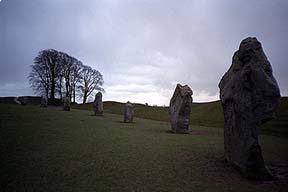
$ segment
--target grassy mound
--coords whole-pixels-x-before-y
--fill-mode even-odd
[[[241,177],[235,170],[225,164],[223,154],[223,130],[219,129],[197,126],[190,126],[193,131],[190,135],[172,134],[167,132],[170,128],[169,123],[165,122],[135,118],[135,123],[128,124],[122,123],[122,115],[105,113],[103,117],[94,117],[92,111],[72,109],[69,113],[55,107],[43,108],[34,106],[6,105],[0,104],[0,118],[1,122],[0,137],[0,191],[132,191],[222,191],[254,191],[287,191],[287,182],[281,180],[264,183],[249,182]],[[260,139],[264,157],[268,165],[280,166],[287,165],[288,159],[287,149],[288,139],[262,135]]]
[[[191,124],[195,125],[199,125],[217,127],[223,127],[223,122],[222,107],[219,101],[204,103],[192,103],[192,110],[190,118],[191,120]],[[168,107],[146,106],[142,104],[135,104],[135,116],[141,118],[156,120],[161,121],[169,122],[169,111]],[[119,114],[123,114],[124,105],[123,103],[107,101],[108,102],[104,102],[104,112],[108,113]],[[73,106],[74,108],[78,109],[93,110],[93,103],[87,103]]]

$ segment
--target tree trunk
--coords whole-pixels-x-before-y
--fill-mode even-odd
[[[83,98],[83,104],[85,104],[87,99],[87,92],[85,90]]]
[[[53,105],[55,102],[54,103],[55,100],[55,84],[54,77],[52,77],[51,88],[50,98]]]
[[[66,78],[66,97],[69,97],[70,95],[69,87],[69,83]]]
[[[49,96],[49,88],[47,86],[46,91],[46,93],[45,93],[48,100]]]
[[[75,91],[75,87],[74,85],[73,92],[73,102],[76,103],[76,98]]]
[[[59,89],[60,99],[62,100],[63,95],[62,94],[62,81],[60,77],[60,80],[59,87],[60,85]]]
[[[55,65],[54,67],[52,63],[51,65],[51,70],[50,68],[51,76],[51,90],[50,95],[51,103],[54,104],[55,104]]]

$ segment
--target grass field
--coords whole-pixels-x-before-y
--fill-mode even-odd
[[[92,116],[92,111],[72,109],[69,113],[55,107],[43,108],[36,106],[23,106],[4,104],[0,104],[0,177],[1,191],[196,191],[222,191],[287,191],[287,180],[282,179],[270,182],[253,182],[245,180],[232,168],[226,165],[223,159],[223,129],[191,125],[192,135],[182,135],[167,133],[171,126],[166,122],[135,118],[135,123],[129,124],[122,123],[122,115],[109,113],[114,111],[106,105],[105,117],[98,117]],[[263,154],[267,164],[276,167],[283,166],[287,168],[288,162],[287,145],[288,147],[288,138],[264,135],[260,135],[260,140],[263,150]],[[147,110],[147,116],[153,112]]]
[[[190,118],[190,124],[203,126],[223,128],[224,120],[222,107],[220,101],[214,101],[216,102],[200,103],[193,103]],[[282,97],[278,108],[275,113],[275,118],[262,126],[261,131],[262,134],[279,136],[288,138],[288,97]],[[155,120],[169,122],[169,116],[167,107],[163,107],[147,106],[139,104],[136,104],[135,109],[135,116],[142,118]],[[104,112],[108,113],[119,114],[123,114],[124,103],[115,102],[104,102]],[[88,110],[92,110],[92,102],[87,104],[74,106],[74,108]]]

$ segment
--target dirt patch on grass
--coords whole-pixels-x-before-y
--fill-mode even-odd
[[[272,164],[267,166],[271,171],[274,176],[275,176],[277,180],[282,180],[287,182],[288,184],[288,164]]]
[[[257,181],[249,180],[243,177],[237,170],[227,163],[224,159],[224,157],[223,157],[207,162],[205,169],[205,174],[210,182],[213,182],[220,185],[222,184],[226,186],[236,186],[240,184],[253,186],[257,188],[259,187],[270,188],[272,189],[278,186],[284,187],[287,186],[288,188],[288,165],[283,165],[285,164],[280,165],[272,164],[267,166],[271,171],[273,174],[275,178],[275,180],[269,181]]]
[[[246,180],[240,175],[238,171],[236,171],[233,167],[229,166],[227,162],[224,160],[224,156],[223,158],[220,158],[207,162],[205,172],[205,174],[209,180],[211,180],[217,183],[221,183],[226,184],[224,183],[236,184],[242,181],[242,182]]]

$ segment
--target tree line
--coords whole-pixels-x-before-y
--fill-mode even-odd
[[[83,103],[86,103],[88,97],[94,95],[96,91],[103,91],[105,90],[101,87],[104,83],[102,74],[97,70],[89,66],[83,64],[82,62],[66,53],[62,52],[52,49],[47,49],[39,52],[31,66],[31,71],[28,77],[31,88],[33,89],[35,93],[49,98],[49,103],[54,104],[57,98],[61,99],[65,96],[71,98],[72,102],[76,102],[76,97],[82,98]]]

